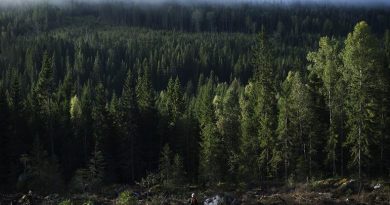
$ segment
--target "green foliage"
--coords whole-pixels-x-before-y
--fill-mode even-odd
[[[240,106],[241,114],[240,121],[242,136],[240,139],[239,170],[240,175],[242,180],[246,182],[251,182],[254,180],[259,178],[259,166],[252,166],[257,163],[257,156],[259,156],[259,139],[257,136],[257,123],[256,115],[254,111],[255,106],[256,102],[256,96],[254,92],[254,85],[251,81],[249,84],[245,86],[244,92],[240,98]]]
[[[159,166],[159,170],[161,177],[162,183],[167,186],[170,185],[171,185],[172,175],[172,165],[171,161],[172,153],[168,144],[166,144],[163,149],[161,154]]]
[[[185,183],[226,184],[244,182],[249,185],[282,178],[294,180],[335,175],[349,175],[355,172],[355,167],[361,167],[361,174],[373,176],[388,176],[390,147],[389,66],[390,34],[384,30],[390,19],[389,10],[373,8],[335,9],[331,7],[264,7],[255,5],[226,8],[222,6],[163,4],[159,8],[141,7],[137,4],[87,5],[81,4],[76,8],[37,5],[20,9],[0,9],[1,30],[0,35],[0,177],[2,190],[14,189],[17,182],[22,189],[35,188],[50,192],[66,183],[76,191],[93,191],[111,183],[130,184],[139,179],[144,187],[158,189],[167,185],[173,187]],[[372,33],[366,23],[359,23],[343,44],[344,36],[360,18],[371,21]],[[36,149],[32,139],[39,138],[40,147]],[[352,169],[343,170],[349,163]],[[169,150],[164,149],[164,144],[169,144]]]
[[[143,111],[149,109],[151,109],[154,105],[154,97],[152,83],[150,78],[150,72],[146,66],[145,64],[144,70],[141,73],[141,69],[138,73],[138,77],[136,85],[136,95],[137,101],[139,108]]]
[[[180,82],[178,77],[174,80],[171,78],[168,83],[167,88],[166,95],[165,109],[168,115],[169,119],[169,123],[172,127],[176,122],[182,115],[184,111],[184,105]]]
[[[131,191],[123,191],[125,192],[121,192],[118,197],[116,201],[116,204],[121,205],[134,205],[138,204],[137,201],[137,200],[133,195]]]
[[[318,88],[320,93],[324,96],[328,108],[329,116],[329,121],[328,119],[329,126],[326,150],[327,154],[327,163],[332,165],[333,176],[335,176],[336,172],[337,148],[344,142],[340,142],[341,134],[340,130],[342,130],[343,126],[344,108],[343,110],[344,100],[344,89],[343,91],[344,83],[342,77],[342,64],[339,53],[340,53],[340,47],[338,43],[335,39],[331,39],[327,37],[322,37],[319,42],[319,48],[317,52],[311,52],[306,56],[311,63],[308,68],[310,72],[310,78],[315,79],[320,79],[319,82],[322,86]]]
[[[158,184],[160,181],[160,174],[152,173],[148,173],[146,177],[142,178],[141,181],[136,183],[136,184],[145,189],[149,189],[154,186],[158,185]]]
[[[97,187],[102,184],[102,183],[104,179],[105,164],[103,156],[101,151],[96,151],[90,160],[90,162],[88,168],[88,180],[89,186],[93,187]]]
[[[264,30],[260,34],[254,52],[254,63],[255,71],[253,79],[254,81],[254,93],[257,99],[254,110],[256,116],[255,117],[259,122],[257,130],[257,134],[259,139],[260,153],[258,157],[258,162],[260,163],[261,175],[266,176],[272,176],[276,174],[276,167],[271,165],[273,155],[272,157],[275,142],[276,118],[276,107],[277,103],[276,98],[276,84],[275,82],[276,76],[274,72],[274,66],[272,62],[273,55],[272,47],[266,38]]]
[[[83,204],[81,205],[94,205],[95,203],[91,200],[90,200],[83,202]]]
[[[216,122],[216,127],[219,133],[219,137],[219,141],[214,149],[219,149],[219,151],[214,151],[216,158],[215,164],[216,162],[220,168],[221,176],[227,175],[224,170],[229,170],[231,176],[229,176],[230,179],[234,179],[234,177],[237,173],[237,166],[235,158],[238,152],[238,146],[236,146],[239,142],[239,138],[241,134],[240,129],[240,123],[239,119],[240,115],[239,104],[239,90],[240,86],[237,80],[234,80],[226,91],[226,93],[222,94],[214,99],[214,103],[217,121]],[[227,164],[226,162],[231,162]]]
[[[75,173],[71,181],[70,187],[71,185],[72,189],[72,190],[76,192],[95,191],[99,190],[100,188],[103,184],[104,180],[105,168],[106,164],[105,163],[101,152],[99,151],[95,151],[90,160],[87,167],[85,168],[78,169]]]
[[[126,181],[133,182],[135,179],[137,158],[138,153],[137,150],[137,139],[139,135],[138,130],[139,123],[138,122],[139,118],[139,114],[136,99],[135,82],[131,70],[129,70],[126,77],[124,87],[123,85],[122,94],[118,108],[113,115],[115,119],[114,125],[116,125],[118,130],[119,138],[120,146],[119,144],[120,153],[119,158],[120,164],[121,174]]]
[[[313,142],[317,141],[313,137],[315,133],[315,115],[314,117],[311,101],[311,97],[308,88],[303,84],[299,73],[290,72],[282,86],[282,94],[279,99],[279,122],[277,130],[278,136],[278,144],[281,146],[278,151],[277,161],[280,161],[281,157],[280,154],[283,153],[285,177],[286,181],[291,169],[297,173],[294,175],[302,179],[305,177],[311,177],[311,170],[313,161],[313,155],[316,150]]]
[[[366,22],[361,22],[356,25],[353,32],[349,34],[345,42],[345,47],[342,53],[344,68],[343,76],[347,86],[347,101],[346,112],[348,117],[347,122],[349,130],[346,141],[346,145],[350,148],[351,157],[352,161],[350,163],[351,166],[357,166],[359,179],[361,176],[361,168],[366,166],[368,160],[371,156],[370,147],[377,137],[376,133],[372,132],[375,128],[375,122],[377,122],[379,114],[378,109],[378,95],[373,94],[380,92],[379,82],[382,81],[377,77],[385,77],[382,75],[376,75],[377,72],[381,72],[383,65],[380,58],[381,50],[377,39],[371,33],[370,28]]]
[[[38,138],[36,138],[30,155],[23,155],[20,160],[24,167],[24,171],[19,178],[18,187],[23,190],[33,190],[37,192],[44,193],[49,193],[62,191],[64,187],[63,179],[60,173],[59,166],[57,160],[53,158],[49,158],[46,151],[43,148]]]
[[[61,205],[73,205],[73,204],[70,199],[67,199],[62,201],[58,204]]]
[[[76,94],[74,97],[73,96],[70,102],[70,111],[71,119],[73,120],[77,120],[81,118],[82,113],[81,104]]]
[[[154,175],[149,175],[147,179],[143,180],[146,186],[152,186],[156,181],[154,180],[160,180],[162,184],[165,188],[173,188],[177,186],[184,185],[182,184],[186,181],[185,174],[183,162],[181,156],[178,154],[173,155],[168,144],[167,143],[164,147],[160,157],[159,172],[160,177],[155,179]]]
[[[172,172],[173,180],[173,184],[177,186],[183,185],[186,179],[185,178],[185,174],[186,176],[184,169],[183,161],[179,154],[175,154],[174,159],[173,157]]]

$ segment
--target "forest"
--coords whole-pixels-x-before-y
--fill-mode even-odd
[[[390,9],[386,7],[367,8],[363,7],[254,5],[246,4],[232,6],[207,4],[189,5],[170,3],[153,6],[140,4],[110,3],[94,4],[75,3],[64,6],[41,4],[24,7],[0,7],[0,192],[10,193],[30,190],[44,194],[71,190],[75,192],[92,191],[108,185],[162,184],[167,187],[196,184],[208,187],[223,183],[244,186],[254,186],[269,182],[288,183],[309,181],[337,177],[352,177],[358,179],[390,179]]]

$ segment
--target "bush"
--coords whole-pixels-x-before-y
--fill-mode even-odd
[[[87,200],[89,201],[86,201],[82,204],[85,205],[94,205],[94,202],[91,200]]]
[[[65,200],[59,203],[59,205],[73,205],[73,204],[70,199],[66,199],[68,200]]]
[[[120,193],[119,197],[117,199],[117,204],[120,205],[136,205],[137,203],[137,199],[133,196],[132,192],[128,191],[123,191],[125,192]]]
[[[137,186],[138,185],[143,188],[145,189],[149,189],[154,186],[158,185],[160,180],[160,176],[159,175],[154,173],[151,173],[147,175],[146,178],[142,178],[140,182],[137,182]]]
[[[82,192],[86,191],[87,186],[89,182],[88,179],[88,170],[84,169],[80,169],[76,171],[71,181],[70,185],[72,192]]]
[[[17,187],[21,190],[33,190],[36,192],[43,194],[54,193],[62,191],[64,188],[64,182],[61,173],[59,169],[59,164],[55,157],[49,157],[47,153],[42,146],[37,138],[33,144],[33,148],[30,155],[22,155],[20,159],[24,166],[24,172],[20,176],[18,180]]]

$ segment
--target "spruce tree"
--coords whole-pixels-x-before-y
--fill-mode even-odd
[[[258,38],[256,46],[254,50],[254,57],[253,62],[255,69],[254,77],[253,78],[255,89],[255,93],[257,97],[257,101],[254,112],[256,113],[259,122],[258,129],[258,134],[260,150],[259,161],[263,176],[271,176],[275,174],[275,170],[272,170],[270,164],[272,157],[273,149],[275,141],[276,119],[276,88],[274,68],[272,61],[272,48],[266,37],[263,29]]]
[[[327,161],[331,163],[333,177],[336,175],[337,148],[341,144],[340,139],[341,129],[343,129],[343,101],[343,83],[341,75],[342,75],[342,63],[340,57],[339,58],[340,47],[335,39],[331,39],[327,37],[322,37],[319,42],[319,47],[318,51],[309,53],[307,57],[310,63],[309,68],[310,74],[314,77],[319,78],[322,85],[319,91],[326,100],[326,102],[329,114],[328,123],[329,123],[327,143]]]
[[[7,182],[10,172],[10,163],[11,163],[9,155],[7,152],[8,149],[12,149],[9,144],[8,132],[9,114],[9,110],[8,105],[6,101],[6,97],[5,92],[2,85],[2,83],[0,80],[0,116],[1,114],[0,121],[0,159],[2,163],[0,163],[0,180],[3,182]],[[0,189],[2,190],[7,188],[7,183],[3,183],[0,185]]]
[[[122,170],[122,174],[127,181],[132,182],[135,180],[136,160],[137,151],[136,150],[137,146],[138,128],[137,121],[138,123],[138,111],[136,99],[135,86],[134,78],[132,74],[131,70],[129,70],[122,90],[122,95],[120,100],[119,111],[119,122],[121,138],[120,139],[120,162]]]
[[[48,56],[47,50],[43,56],[42,67],[38,77],[37,83],[36,81],[33,91],[34,109],[38,116],[38,122],[41,122],[44,126],[45,132],[48,136],[48,140],[50,145],[50,153],[53,158],[54,156],[54,138],[53,127],[55,103],[53,97],[53,93],[55,88],[54,84],[53,67],[52,58]]]
[[[166,94],[166,109],[169,119],[169,123],[170,125],[174,125],[179,118],[180,118],[184,111],[184,107],[183,94],[182,94],[180,82],[178,77],[174,80],[171,78],[168,83]]]
[[[285,179],[287,180],[290,174],[298,174],[298,177],[311,177],[312,173],[311,173],[314,162],[313,157],[316,151],[314,142],[318,139],[312,139],[315,135],[315,119],[312,107],[310,94],[308,89],[305,84],[303,84],[299,73],[290,72],[287,77],[282,86],[282,90],[278,104],[279,111],[277,132],[278,134],[278,143],[281,147],[278,151],[278,161],[283,158],[284,164],[284,171]],[[279,156],[283,153],[282,157]]]
[[[371,156],[370,146],[374,145],[378,135],[374,132],[377,120],[379,119],[378,102],[377,95],[375,95],[380,88],[381,76],[377,74],[383,67],[380,57],[380,49],[378,41],[371,33],[370,28],[366,22],[359,22],[355,27],[353,32],[349,34],[345,42],[345,47],[342,53],[342,57],[344,65],[343,77],[347,86],[347,105],[346,109],[349,132],[347,137],[346,146],[350,149],[351,159],[350,165],[357,168],[358,176],[361,180],[362,172],[362,168],[368,168],[368,161]]]
[[[224,154],[217,157],[222,168],[222,170],[229,169],[230,175],[229,177],[232,179],[236,176],[237,172],[237,167],[238,165],[235,158],[238,154],[238,147],[239,139],[241,135],[240,128],[240,124],[239,117],[240,119],[239,98],[239,90],[240,86],[237,80],[234,80],[229,87],[226,92],[221,96],[217,96],[214,100],[214,104],[216,107],[216,116],[217,118],[216,125],[220,134],[221,142],[224,149]],[[226,161],[230,162],[228,167],[221,161]]]
[[[216,182],[215,180],[219,181],[223,179],[222,171],[226,171],[226,164],[224,164],[225,168],[224,170],[221,166],[221,164],[226,162],[219,158],[225,155],[222,155],[224,149],[222,143],[216,124],[215,108],[213,104],[214,94],[213,77],[210,77],[207,83],[199,89],[198,106],[197,110],[200,126],[200,136],[201,140],[200,145],[199,169],[201,180],[206,181]]]
[[[101,83],[96,86],[95,92],[95,96],[93,108],[92,113],[93,125],[93,129],[94,143],[95,141],[93,156],[96,163],[98,158],[102,158],[105,164],[104,165],[110,166],[109,161],[110,155],[109,150],[109,146],[110,142],[108,140],[109,135],[108,130],[109,130],[108,119],[109,118],[108,113],[106,106],[107,106],[107,102],[103,85]]]
[[[256,98],[254,85],[251,81],[246,87],[240,98],[240,107],[241,113],[240,120],[242,136],[241,136],[239,145],[239,176],[243,181],[248,183],[253,181],[259,179],[259,174],[260,168],[258,165],[258,157],[260,153],[259,146],[259,139],[257,133],[258,125],[256,117],[254,110],[256,103]]]
[[[171,181],[173,176],[172,175],[172,164],[171,160],[172,156],[172,152],[168,144],[166,144],[163,148],[160,158],[159,165],[160,176],[163,184],[168,187],[168,186],[172,185],[172,181]]]

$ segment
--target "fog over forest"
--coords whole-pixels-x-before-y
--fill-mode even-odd
[[[386,0],[369,0],[371,1],[363,0],[1,0],[0,5],[13,5],[11,6],[20,5],[29,5],[39,3],[43,3],[47,2],[52,4],[61,5],[78,2],[79,3],[115,3],[119,2],[132,3],[136,3],[157,4],[170,2],[186,4],[202,3],[229,4],[239,4],[243,3],[258,4],[281,4],[286,5],[297,4],[301,5],[310,4],[334,5],[361,6],[384,6],[382,5],[390,6],[390,1]]]

